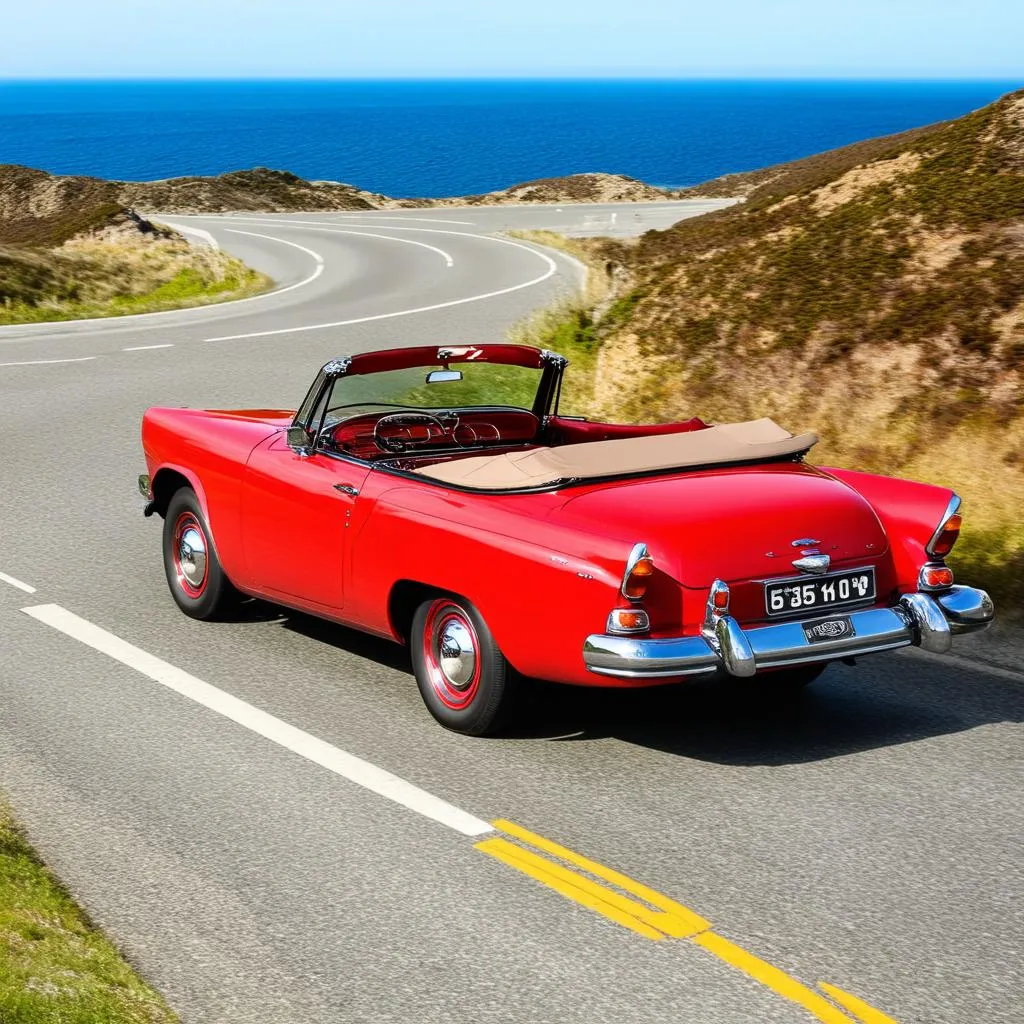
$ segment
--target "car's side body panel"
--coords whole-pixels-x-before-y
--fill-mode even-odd
[[[467,495],[423,482],[407,482],[384,473],[371,473],[357,504],[373,502],[362,523],[351,532],[350,599],[344,619],[360,628],[397,635],[388,611],[395,584],[413,582],[466,597],[479,609],[509,661],[522,673],[575,682],[588,682],[579,654],[579,637],[602,627],[617,593],[626,545],[600,534],[585,534],[545,520],[543,512],[560,498],[555,494],[509,496],[507,508],[496,496]]]
[[[243,555],[250,588],[267,597],[291,603],[339,618],[345,601],[345,554],[358,494],[370,470],[365,465],[320,453],[300,455],[288,446],[282,431],[252,449],[244,469],[241,492],[241,523]]]
[[[251,589],[253,583],[245,566],[241,537],[240,497],[242,471],[252,450],[268,437],[281,431],[290,419],[291,413],[278,410],[259,410],[228,412],[153,407],[145,413],[142,430],[143,447],[154,490],[159,490],[161,473],[180,473],[192,484],[213,535],[219,557],[228,576],[242,589]]]

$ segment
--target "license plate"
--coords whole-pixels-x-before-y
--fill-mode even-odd
[[[874,568],[870,567],[813,578],[803,577],[765,583],[765,603],[768,616],[790,615],[808,611],[813,612],[873,600],[876,594]]]

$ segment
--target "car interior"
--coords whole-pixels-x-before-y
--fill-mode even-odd
[[[398,470],[417,473],[440,482],[488,490],[500,490],[548,486],[560,480],[620,476],[696,466],[751,462],[800,456],[818,440],[814,434],[793,435],[768,419],[712,426],[697,418],[666,425],[620,425],[559,416],[540,418],[527,410],[498,406],[442,410],[398,409],[352,416],[323,430],[318,443],[326,449]]]

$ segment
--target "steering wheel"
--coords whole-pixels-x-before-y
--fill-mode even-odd
[[[380,428],[385,422],[400,423],[411,423],[424,422],[438,426],[442,436],[446,434],[448,429],[440,419],[432,414],[421,412],[398,412],[381,416],[375,423],[373,433],[373,441],[381,451],[387,454],[397,454],[407,451],[408,443],[398,438],[388,438],[380,436]],[[431,435],[428,426],[428,441]]]

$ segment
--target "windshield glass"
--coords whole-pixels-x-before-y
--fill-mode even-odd
[[[426,383],[427,374],[438,370],[437,365],[337,378],[328,400],[326,424],[332,424],[353,416],[396,409],[448,410],[487,406],[500,406],[531,410],[541,381],[542,370],[492,363],[460,363],[457,368],[462,374],[461,380]]]

